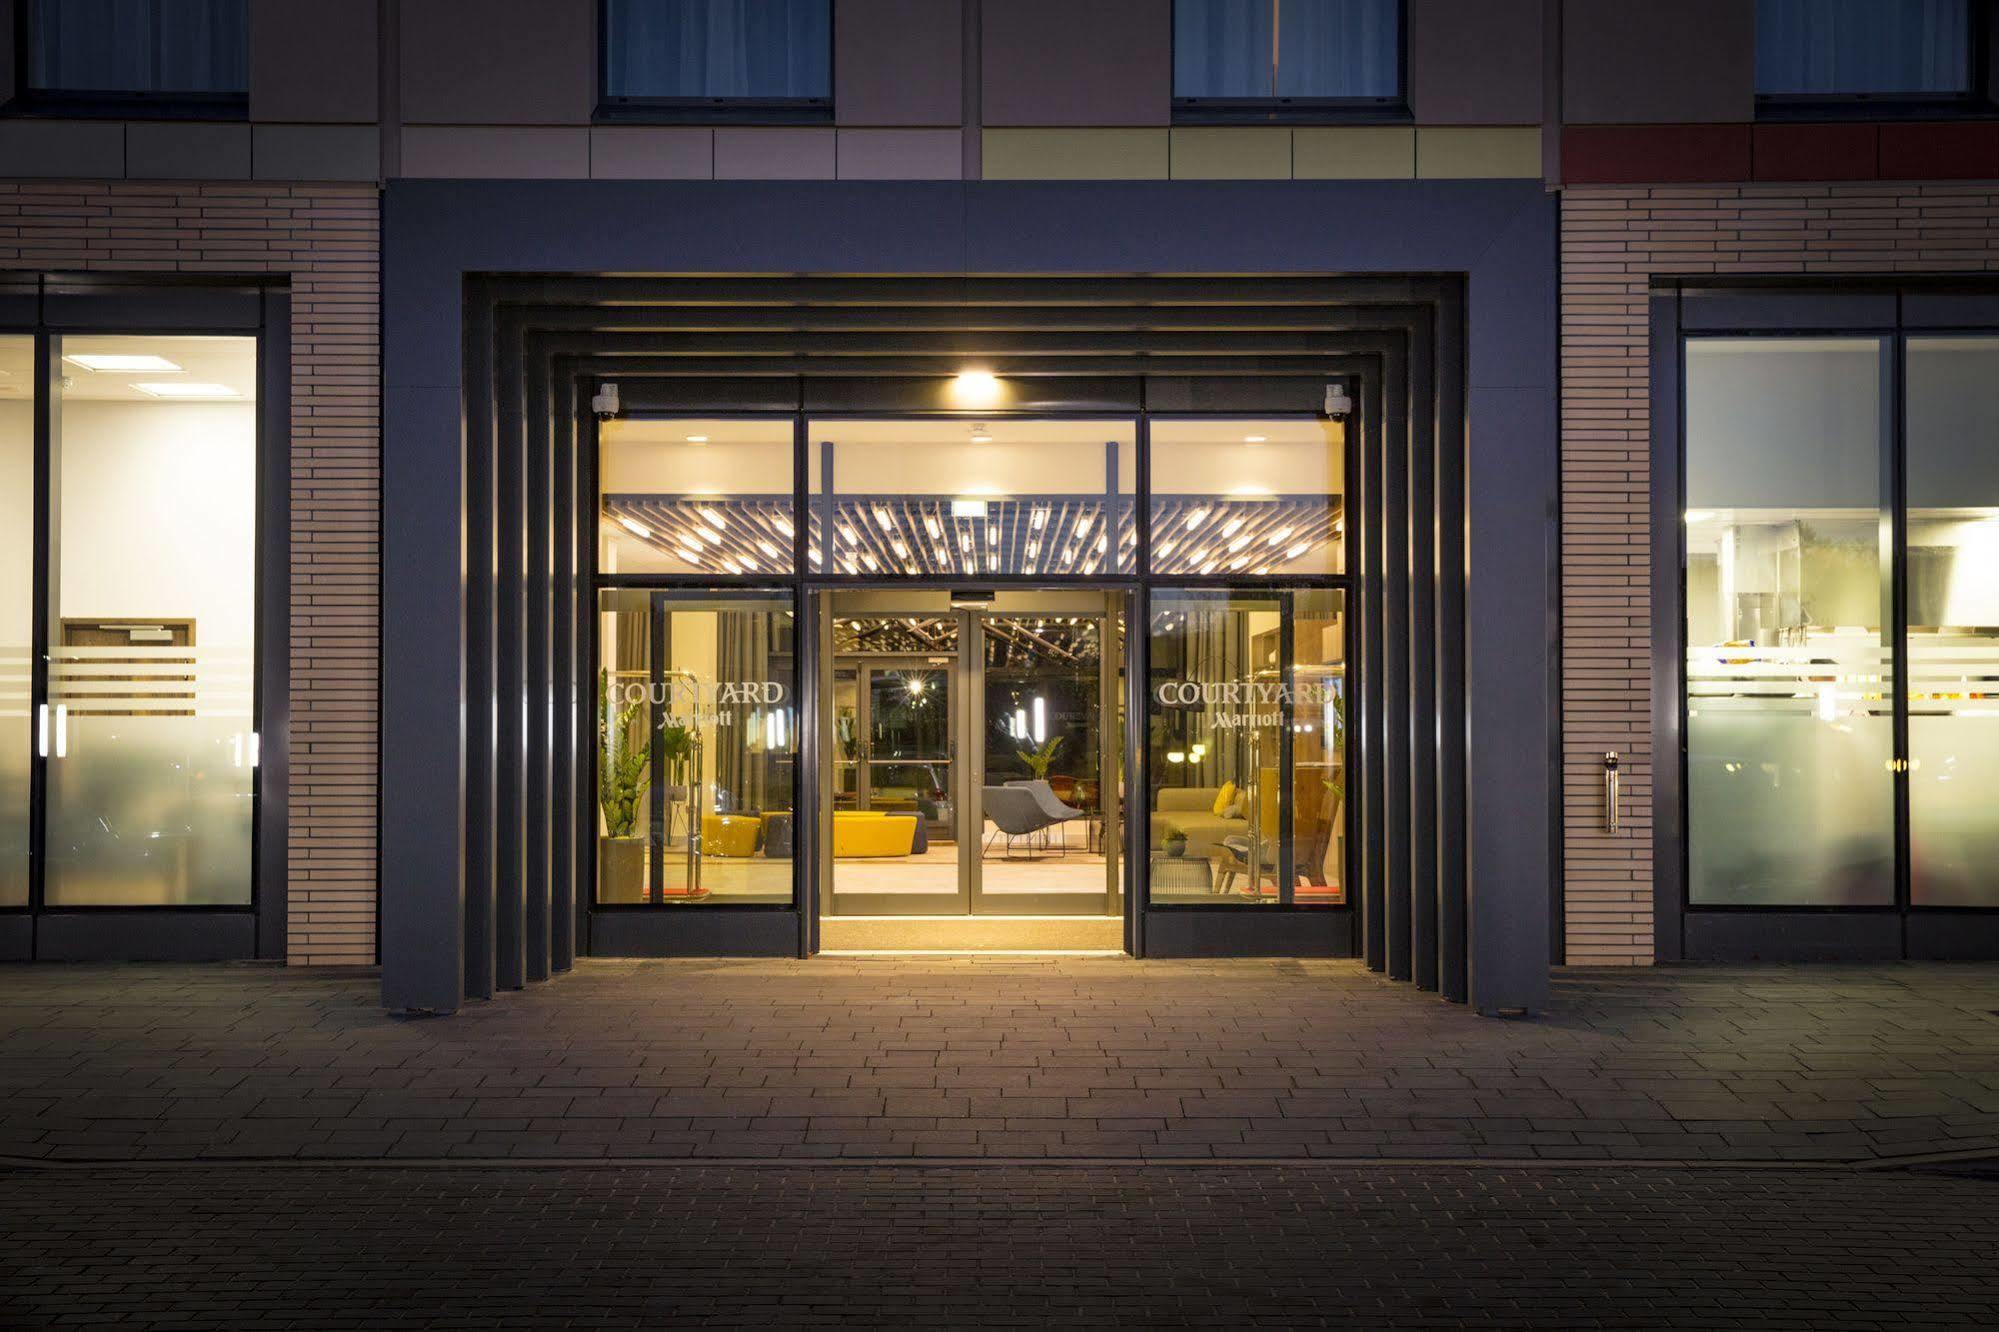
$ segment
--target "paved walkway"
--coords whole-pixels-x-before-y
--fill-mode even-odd
[[[1534,1021],[1488,1021],[1342,962],[1137,962],[1126,959],[821,959],[812,961],[590,961],[572,975],[441,1020],[409,1021],[382,1013],[372,977],[255,967],[23,966],[0,968],[0,1156],[62,1160],[345,1158],[1116,1158],[1863,1161],[1999,1151],[1999,966],[1926,965],[1563,972],[1548,1014]]]
[[[1894,1172],[1638,1168],[1247,1166],[730,1167],[687,1164],[662,1168],[126,1167],[0,1171],[0,1326],[134,1325],[213,1329],[732,1326],[1088,1327],[1873,1328],[1994,1326],[1999,1320],[1999,1184]]]

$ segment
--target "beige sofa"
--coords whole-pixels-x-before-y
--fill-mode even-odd
[[[1170,831],[1184,833],[1188,842],[1184,855],[1191,858],[1211,858],[1219,849],[1224,837],[1248,833],[1247,818],[1224,818],[1211,812],[1221,787],[1165,787],[1158,790],[1151,825],[1151,846],[1159,850]]]

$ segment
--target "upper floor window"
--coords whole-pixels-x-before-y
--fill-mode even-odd
[[[1756,15],[1756,92],[1770,103],[1864,100],[1871,102],[1931,102],[1964,98],[1972,94],[1972,18],[1968,0],[1758,0]]]
[[[782,121],[831,119],[831,0],[604,0],[602,30],[603,111],[612,116],[698,120],[718,115]]]
[[[1182,117],[1232,119],[1292,118],[1332,112],[1393,110],[1403,100],[1402,5],[1399,0],[1174,0],[1174,108]]]
[[[64,105],[99,103],[116,113],[182,110],[192,114],[241,113],[247,97],[248,0],[26,0],[22,7],[25,29],[19,85],[25,97]]]

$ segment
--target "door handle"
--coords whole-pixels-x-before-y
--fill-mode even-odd
[[[51,757],[51,738],[53,730],[53,756],[57,758],[65,757],[67,752],[67,707],[63,704],[53,704],[53,729],[51,725],[51,704],[45,703],[38,706],[37,725],[37,751],[39,757],[46,758]]]

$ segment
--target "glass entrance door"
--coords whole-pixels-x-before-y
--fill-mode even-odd
[[[828,827],[825,907],[836,915],[1107,915],[1120,910],[1118,797],[1122,787],[1116,738],[1118,657],[1104,593],[1001,594],[994,610],[951,609],[944,593],[829,592],[826,767],[833,796]]]

